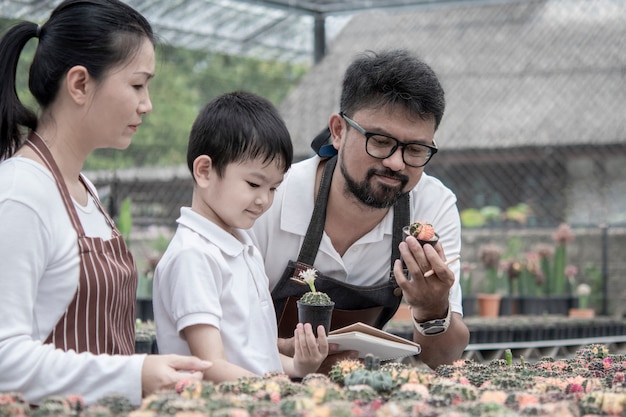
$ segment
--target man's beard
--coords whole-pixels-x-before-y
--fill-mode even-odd
[[[340,164],[340,168],[346,183],[346,191],[353,195],[362,203],[370,207],[379,209],[392,207],[396,202],[405,192],[403,192],[404,188],[408,182],[408,178],[404,176],[387,169],[383,173],[373,168],[368,171],[364,180],[359,183],[348,174],[342,157]],[[399,187],[390,187],[382,185],[378,191],[373,190],[370,181],[375,174],[382,174],[388,177],[396,178],[401,181]]]

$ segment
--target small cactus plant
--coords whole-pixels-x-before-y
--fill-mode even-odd
[[[326,334],[330,331],[333,311],[335,303],[330,298],[327,294],[316,290],[314,283],[317,272],[314,268],[310,268],[305,271],[299,272],[300,282],[304,284],[308,284],[310,291],[305,293],[297,302],[298,314],[298,319],[300,323],[309,323],[312,327],[314,335],[318,337],[317,330],[319,326],[323,326]]]
[[[419,241],[422,246],[427,243],[432,245],[436,244],[439,238],[438,234],[435,233],[433,225],[424,221],[413,221],[409,226],[405,226],[403,230],[405,234],[415,237]]]
[[[344,377],[344,386],[365,384],[370,386],[378,392],[390,392],[393,386],[393,383],[391,373],[380,369],[380,358],[377,357],[371,354],[367,354],[364,359],[364,369],[358,369],[353,371]]]
[[[304,304],[315,305],[329,305],[334,304],[330,298],[326,293],[322,292],[316,290],[314,283],[316,276],[316,270],[311,268],[310,268],[305,271],[300,272],[299,276],[305,283],[309,285],[310,291],[305,293],[301,298],[300,302]]]

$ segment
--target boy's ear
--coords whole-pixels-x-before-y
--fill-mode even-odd
[[[211,177],[212,171],[212,159],[207,155],[200,155],[194,160],[193,167],[193,175],[196,182],[198,186],[203,187],[207,185]]]

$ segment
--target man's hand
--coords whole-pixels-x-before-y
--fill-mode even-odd
[[[396,260],[394,264],[394,273],[398,284],[402,290],[406,301],[410,307],[415,320],[420,323],[445,317],[449,307],[449,293],[455,281],[454,273],[449,269],[445,262],[445,255],[439,242],[433,247],[429,245],[421,246],[414,237],[408,237],[399,246],[402,257],[409,272],[410,279],[404,273],[401,260]],[[425,336],[414,330],[414,339],[422,348],[419,359],[433,369],[442,364],[450,364],[456,360],[460,359],[469,341],[469,332],[460,314],[452,311],[450,325],[445,332],[431,336]],[[424,277],[425,273],[432,269],[435,273],[428,277]]]
[[[414,237],[409,236],[399,246],[402,258],[409,272],[410,279],[404,273],[401,260],[397,260],[394,265],[394,273],[397,282],[403,292],[405,300],[410,306],[416,320],[422,322],[445,317],[449,306],[449,292],[455,280],[454,274],[445,263],[445,255],[439,242],[434,247],[428,244],[422,247]],[[424,277],[425,273],[432,269],[435,273],[428,277]]]

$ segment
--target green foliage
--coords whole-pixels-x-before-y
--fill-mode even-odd
[[[511,349],[506,349],[505,352],[505,359],[508,366],[512,366],[513,362],[513,358]]]
[[[489,294],[493,294],[497,293],[500,286],[501,281],[498,269],[490,267],[486,269],[486,273],[485,292]]]
[[[506,219],[520,225],[524,225],[527,224],[528,218],[531,214],[531,210],[530,206],[524,203],[520,203],[510,207],[506,209],[505,214]]]
[[[502,216],[502,211],[499,207],[495,206],[485,206],[480,209],[480,212],[484,218],[486,222],[491,223],[496,223],[500,221]]]
[[[566,261],[566,243],[560,243],[555,249],[552,267],[552,274],[553,280],[547,282],[551,285],[550,290],[550,294],[562,295],[570,292],[565,275]]]
[[[534,273],[526,267],[523,267],[520,273],[518,285],[519,293],[525,295],[535,296],[539,296],[544,295],[542,285],[536,281],[537,279]]]
[[[117,222],[117,227],[120,232],[124,238],[128,246],[130,246],[130,235],[132,227],[132,203],[130,198],[125,198],[121,204],[120,210]]]
[[[220,94],[237,90],[243,90],[253,92],[265,97],[277,106],[307,71],[309,67],[278,62],[267,62],[254,59],[172,47],[167,45],[160,45],[157,51],[158,61],[156,75],[150,86],[153,111],[144,118],[144,122],[134,137],[131,146],[123,152],[108,149],[95,151],[86,161],[86,169],[109,169],[139,166],[172,166],[186,163],[186,150],[190,129],[200,109],[210,100]]]
[[[110,149],[98,149],[87,158],[84,168],[88,170],[107,170],[143,166],[172,166],[186,163],[186,150],[190,129],[200,109],[211,99],[220,94],[237,90],[254,92],[266,98],[277,106],[310,68],[306,65],[265,61],[204,51],[178,48],[165,44],[159,44],[156,51],[157,57],[156,76],[149,85],[153,110],[147,115],[128,149],[122,151]],[[32,40],[25,47],[20,57],[17,74],[17,91],[20,98],[33,111],[38,112],[38,106],[28,90],[28,70],[37,45],[37,40]],[[14,21],[0,18],[0,32],[4,32]]]
[[[476,228],[481,227],[485,225],[486,221],[482,213],[478,209],[472,208],[464,209],[460,214],[462,226],[468,228]]]
[[[525,245],[523,240],[521,236],[517,235],[508,238],[506,248],[503,254],[503,258],[512,258],[516,259],[524,255],[524,249]]]
[[[591,306],[595,308],[599,308],[602,306],[603,296],[603,278],[601,270],[597,266],[597,265],[591,262],[587,262],[583,268],[583,275],[588,281],[591,288],[591,292],[590,301]]]
[[[460,273],[460,282],[462,293],[463,295],[467,295],[472,294],[473,290],[473,277],[472,270],[475,266],[472,264],[467,262],[463,262],[461,266]]]
[[[522,226],[528,224],[528,219],[532,213],[531,207],[524,203],[520,203],[509,207],[504,210],[496,205],[489,205],[479,208],[469,208],[462,210],[460,214],[462,226],[468,228],[476,228],[488,226],[497,226],[502,225],[504,221],[508,224],[513,224]]]

